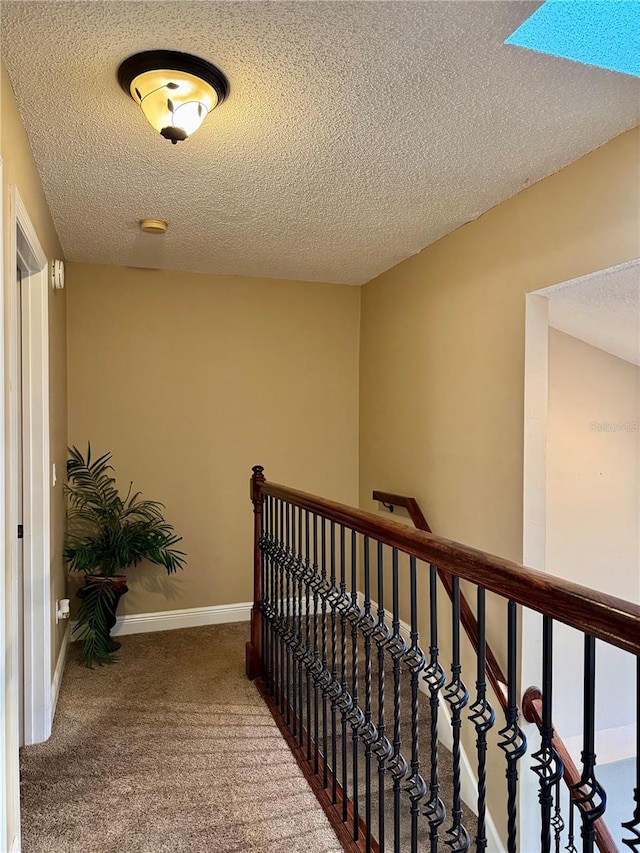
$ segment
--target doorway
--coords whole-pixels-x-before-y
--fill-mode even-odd
[[[9,236],[5,266],[4,239],[0,239],[0,346],[3,368],[0,372],[0,515],[4,544],[0,549],[0,678],[0,715],[5,723],[0,728],[0,847],[13,852],[20,849],[19,745],[45,741],[51,733],[51,641],[52,619],[50,583],[50,556],[48,300],[48,267],[46,258],[16,186],[9,187]],[[3,165],[0,159],[0,235],[4,235],[4,200]],[[25,538],[18,540],[18,524],[22,524]]]
[[[52,676],[51,649],[52,611],[50,581],[50,521],[48,302],[48,266],[46,256],[17,189],[13,185],[10,189],[10,227],[7,320],[10,387],[8,399],[7,461],[6,554],[9,597],[7,635],[10,641],[7,687],[15,718],[10,728],[19,744],[33,744],[47,740],[51,731],[51,688]]]
[[[640,555],[636,524],[640,507],[640,449],[638,417],[640,402],[640,259],[527,294],[526,324],[524,474],[524,564],[631,601],[640,601],[637,567]],[[596,656],[596,749],[599,774],[610,775],[612,793],[605,817],[609,829],[621,844],[620,822],[634,811],[629,794],[633,787],[632,773],[625,768],[634,754],[633,697],[627,687],[633,680],[633,657],[598,641]],[[553,721],[578,767],[582,745],[582,717],[573,713],[572,697],[582,695],[583,637],[560,623],[555,628]],[[522,688],[540,684],[541,617],[527,610],[522,620]],[[533,845],[539,836],[539,816],[524,805],[536,796],[533,779],[521,780],[522,838]],[[533,726],[524,727],[533,752],[540,742]],[[616,821],[614,805],[621,810]]]

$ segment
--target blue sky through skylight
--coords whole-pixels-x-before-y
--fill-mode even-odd
[[[640,0],[548,0],[507,39],[505,43],[607,69],[640,77]]]

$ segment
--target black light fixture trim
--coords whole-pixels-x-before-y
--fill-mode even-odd
[[[117,76],[119,84],[126,93],[131,96],[130,86],[132,81],[142,73],[161,69],[181,71],[198,77],[213,87],[218,97],[218,104],[222,103],[228,96],[230,89],[229,83],[223,72],[213,64],[193,55],[176,51],[164,50],[152,50],[130,56],[121,63],[118,69]]]

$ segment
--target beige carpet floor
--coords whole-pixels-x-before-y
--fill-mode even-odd
[[[340,853],[341,847],[254,686],[244,677],[244,642],[248,635],[247,623],[123,637],[117,665],[89,670],[78,665],[73,645],[65,670],[52,736],[47,743],[21,750],[23,853],[237,853]]]

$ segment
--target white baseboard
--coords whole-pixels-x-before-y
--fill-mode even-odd
[[[21,846],[20,844],[20,840],[18,836],[14,836],[9,849],[9,853],[20,853]]]
[[[129,614],[118,618],[116,624],[111,632],[113,636],[172,630],[185,628],[244,621],[249,621],[252,606],[252,602],[241,602],[232,604],[163,611],[153,613]],[[71,628],[76,627],[73,622]]]
[[[61,682],[63,674],[69,646],[71,639],[71,626],[67,625],[58,657],[55,670],[52,681],[51,694],[51,703],[50,720],[52,725],[57,704]]]
[[[477,777],[465,749],[461,744],[460,778],[462,799],[472,812],[477,815],[477,790],[478,784]],[[439,741],[451,752],[453,744],[453,738],[449,710],[445,701],[440,701],[438,713],[438,733]],[[490,813],[487,811],[486,820],[487,853],[501,853],[505,850],[504,845]],[[410,645],[410,625],[400,619],[400,632],[405,642]],[[429,688],[424,679],[419,678],[419,690],[429,697]],[[363,592],[358,592],[358,605],[362,611],[364,605],[364,596]],[[371,600],[371,611],[375,614],[378,608],[377,602]]]

